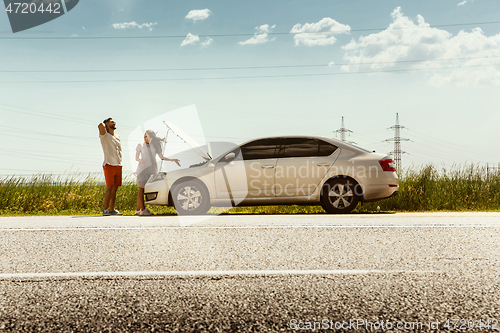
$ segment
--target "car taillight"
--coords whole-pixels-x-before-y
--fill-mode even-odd
[[[387,159],[383,160],[380,160],[379,162],[384,172],[385,171],[396,171],[396,170],[393,164],[393,160],[391,159]]]

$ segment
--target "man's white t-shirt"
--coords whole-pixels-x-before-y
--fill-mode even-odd
[[[113,136],[107,132],[103,135],[99,135],[104,154],[104,159],[103,166],[107,164],[114,166],[122,166],[122,153],[121,142],[119,136]]]

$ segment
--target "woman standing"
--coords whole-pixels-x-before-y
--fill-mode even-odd
[[[156,155],[158,155],[162,160],[175,162],[180,167],[179,159],[170,159],[163,156],[160,144],[160,140],[152,130],[147,130],[144,136],[144,143],[138,145],[136,149],[136,159],[139,163],[135,174],[137,177],[137,181],[139,188],[139,192],[137,198],[137,205],[135,215],[146,216],[154,215],[145,207],[144,200],[144,188],[146,183],[150,176],[157,173]]]

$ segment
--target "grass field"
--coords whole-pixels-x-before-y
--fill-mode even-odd
[[[354,212],[365,213],[379,211],[418,212],[427,211],[500,211],[500,173],[487,173],[486,168],[471,165],[445,170],[429,165],[419,169],[407,169],[400,176],[400,191],[398,196],[373,203],[360,204]],[[29,177],[7,177],[0,180],[0,215],[6,216],[17,215],[88,215],[101,214],[105,186],[100,178],[82,175],[65,178],[42,174]],[[280,214],[303,213],[324,213],[320,206],[291,206],[235,207],[228,212],[235,214]],[[127,214],[133,214],[136,205],[137,187],[130,176],[118,192],[116,208]],[[168,207],[150,206],[150,210],[156,214],[175,215],[175,209]],[[219,208],[212,208],[211,212],[216,213],[223,211]]]

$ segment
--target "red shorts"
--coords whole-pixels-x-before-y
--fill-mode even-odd
[[[107,187],[108,186],[121,186],[122,184],[122,166],[114,166],[107,164],[103,166],[105,177]]]

